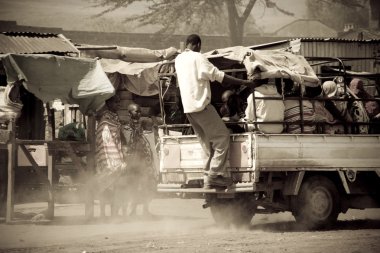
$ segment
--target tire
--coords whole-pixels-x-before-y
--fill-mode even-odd
[[[302,185],[299,194],[296,198],[295,208],[293,214],[298,222],[304,227],[311,230],[324,228],[330,226],[335,223],[340,212],[340,196],[338,190],[331,180],[323,176],[314,176],[307,179]]]
[[[249,200],[243,199],[213,199],[210,205],[211,212],[215,222],[219,226],[227,227],[231,226],[242,227],[249,226],[253,217],[255,213],[256,206],[252,204]]]

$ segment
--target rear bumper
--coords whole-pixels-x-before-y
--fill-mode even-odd
[[[158,184],[157,189],[158,192],[163,193],[184,194],[230,194],[241,193],[254,192],[254,190],[253,183],[238,183],[226,189],[206,189],[198,187],[193,187],[189,188],[188,186],[181,184]]]

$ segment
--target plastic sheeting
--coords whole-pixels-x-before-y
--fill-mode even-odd
[[[12,84],[9,84],[5,87],[0,87],[0,122],[4,122],[11,119],[15,119],[19,117],[21,113],[21,110],[23,106],[22,104],[15,101],[12,101],[12,89],[13,91],[16,87],[16,93],[20,92],[19,91],[16,84],[14,83],[10,83]]]
[[[2,62],[6,73],[8,83],[13,83],[17,81],[22,81],[26,89],[44,102],[48,102],[59,98],[62,102],[72,104],[78,104],[81,112],[87,114],[97,109],[109,98],[114,95],[115,91],[113,86],[101,66],[99,60],[50,55],[30,55],[6,54],[0,56]]]
[[[315,87],[319,85],[320,81],[311,67],[303,56],[281,51],[273,50],[257,50],[251,52],[250,55],[245,58],[244,62],[245,68],[246,66],[248,76],[256,77],[257,75],[260,79],[271,78],[288,78],[298,83],[306,86]]]
[[[119,87],[119,85],[123,85],[131,92],[138,95],[143,96],[150,96],[158,94],[158,80],[159,82],[158,74],[158,70],[161,62],[145,63],[136,63],[126,62],[121,60],[111,59],[101,59],[101,64],[105,72],[111,74],[109,76],[111,80],[115,87]]]
[[[122,47],[116,46],[115,49],[103,49],[89,50],[87,49],[82,51],[82,56],[89,57],[100,57],[101,64],[104,70],[109,76],[115,87],[119,87],[119,85],[124,85],[128,91],[141,96],[148,96],[157,95],[159,90],[159,82],[158,71],[161,63],[174,58],[178,52],[177,48],[171,47],[166,49],[154,50],[143,48]],[[87,46],[90,48],[96,48],[96,46]],[[86,46],[82,46],[82,48],[86,48]]]
[[[284,50],[253,50],[246,47],[238,46],[236,47],[231,47],[222,49],[218,49],[205,54],[213,64],[220,68],[232,67],[234,65],[239,64],[243,64],[247,70],[248,77],[260,79],[271,78],[288,78],[300,84],[313,87],[317,86],[320,81],[311,67],[304,57]]]

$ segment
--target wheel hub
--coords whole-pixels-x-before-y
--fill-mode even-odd
[[[327,218],[332,211],[332,198],[329,192],[323,189],[319,188],[317,189],[316,189],[312,192],[310,200],[311,200],[311,205],[313,214],[318,218],[321,219]]]

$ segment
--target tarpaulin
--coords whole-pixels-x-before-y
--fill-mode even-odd
[[[6,73],[8,83],[13,83],[17,81],[22,81],[26,89],[44,102],[48,102],[59,98],[63,103],[78,104],[81,112],[86,114],[97,109],[109,98],[115,93],[115,90],[101,66],[99,60],[40,54],[27,55],[15,54],[5,54],[0,56],[2,62]]]
[[[307,86],[314,87],[318,86],[320,82],[314,71],[303,56],[297,55],[291,53],[278,50],[255,50],[250,53],[244,60],[244,64],[247,70],[248,76],[258,76],[262,79],[269,78],[288,78],[300,84]]]
[[[284,50],[253,50],[246,47],[236,46],[212,51],[205,54],[208,59],[215,65],[220,68],[231,67],[235,64],[244,64],[245,68],[246,68],[248,77],[252,77],[260,79],[273,78],[288,78],[300,84],[307,86],[315,87],[319,84],[319,80],[314,71],[304,57]]]
[[[101,59],[101,64],[103,68],[106,73],[113,73],[118,75],[116,78],[113,74],[113,78],[111,80],[116,87],[121,84],[125,86],[129,91],[135,94],[142,96],[150,96],[158,94],[158,84],[159,80],[158,75],[158,71],[159,67],[162,62],[142,63],[136,63],[126,62],[121,60],[111,59]]]
[[[104,71],[108,74],[112,74],[111,80],[115,86],[123,85],[132,93],[142,96],[150,96],[158,94],[159,84],[158,72],[160,64],[167,60],[173,59],[177,55],[178,51],[176,48],[172,47],[166,49],[154,50],[143,48],[121,47],[116,45],[115,49],[101,49],[101,48],[94,50],[82,50],[82,56],[87,57],[99,57]],[[82,45],[81,49],[88,48],[96,48],[96,46],[88,46]]]
[[[15,119],[19,117],[20,116],[23,105],[14,99],[12,99],[12,91],[16,89],[17,91],[15,92],[19,93],[19,91],[17,85],[19,84],[11,83],[4,87],[0,87],[0,122],[3,122],[11,119]]]

